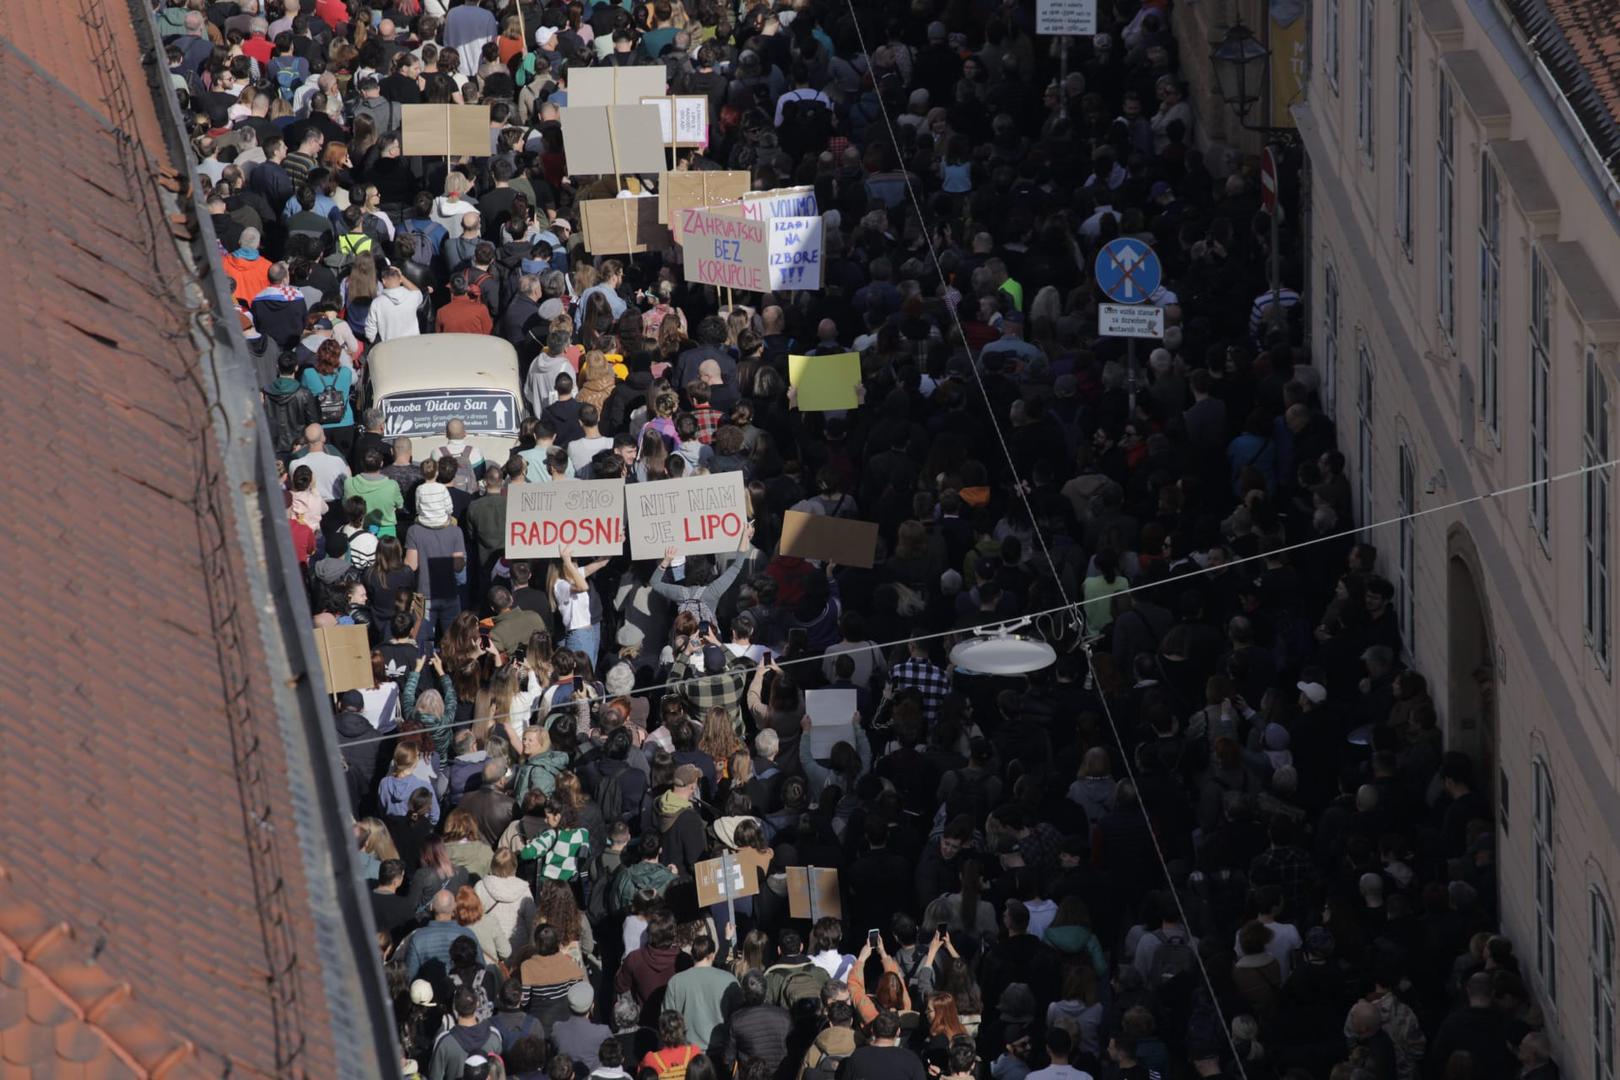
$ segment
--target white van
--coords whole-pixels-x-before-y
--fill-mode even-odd
[[[428,334],[395,339],[375,346],[367,356],[369,402],[383,412],[385,437],[411,437],[414,460],[423,460],[445,443],[445,423],[456,418],[464,423],[469,441],[488,462],[504,463],[514,447],[522,414],[518,356],[512,345],[502,338],[474,334]]]

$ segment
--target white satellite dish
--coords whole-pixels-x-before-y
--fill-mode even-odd
[[[962,642],[952,649],[950,655],[951,663],[963,673],[993,675],[1020,675],[1043,669],[1055,663],[1056,653],[1052,646],[1043,641],[1014,634],[999,634],[993,636],[973,638]]]

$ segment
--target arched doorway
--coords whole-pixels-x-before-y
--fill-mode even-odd
[[[1448,538],[1447,587],[1447,615],[1448,679],[1446,748],[1467,753],[1475,760],[1478,780],[1496,795],[1497,780],[1496,651],[1488,601],[1480,587],[1479,561],[1477,551],[1465,528],[1454,526]]]

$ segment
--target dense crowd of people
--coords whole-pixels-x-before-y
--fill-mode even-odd
[[[1513,944],[1497,934],[1492,808],[1482,764],[1444,748],[1424,675],[1408,668],[1385,552],[1352,538],[1354,499],[1293,288],[1267,289],[1268,230],[1251,160],[1201,151],[1166,0],[1103,0],[1098,34],[1066,43],[1034,35],[1034,4],[1020,0],[537,1],[173,0],[157,13],[245,334],[279,370],[263,390],[317,626],[366,626],[376,687],[336,695],[335,722],[406,1069],[429,1077],[1049,1080],[1196,1077],[1488,1080],[1558,1075]],[[735,298],[683,280],[677,252],[591,253],[580,238],[581,203],[620,194],[614,178],[570,174],[558,124],[571,72],[601,64],[663,67],[670,92],[708,98],[708,145],[679,150],[677,170],[747,169],[756,190],[812,186],[823,221],[823,288]],[[519,485],[621,478],[628,484],[728,471],[744,475],[753,521],[735,554],[506,559],[506,493]],[[367,352],[398,337],[446,332],[498,335],[518,350],[526,415],[510,453],[487,460],[456,419],[422,461],[364,395]],[[1098,337],[1092,259],[1120,235],[1153,243],[1164,265],[1165,336],[1134,365],[1124,340]],[[450,161],[401,154],[401,105],[489,103],[490,154]],[[1057,662],[1022,677],[958,670],[947,655],[960,634],[1032,613]],[[781,554],[787,510],[877,523],[873,566],[838,566]],[[859,352],[862,396],[851,411],[799,411],[787,356]],[[851,689],[859,705],[853,734],[818,759],[807,739],[806,692]],[[732,904],[699,902],[698,878],[724,853],[748,883]],[[838,888],[805,919],[787,870],[835,868]],[[1299,285],[1301,255],[1291,222],[1283,229],[1283,285]],[[630,194],[657,189],[660,176],[620,178]]]

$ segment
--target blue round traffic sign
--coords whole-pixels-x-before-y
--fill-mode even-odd
[[[1119,304],[1143,304],[1160,288],[1162,273],[1159,258],[1150,246],[1134,238],[1122,237],[1111,241],[1100,250],[1096,258],[1094,270],[1097,284],[1110,299]]]

